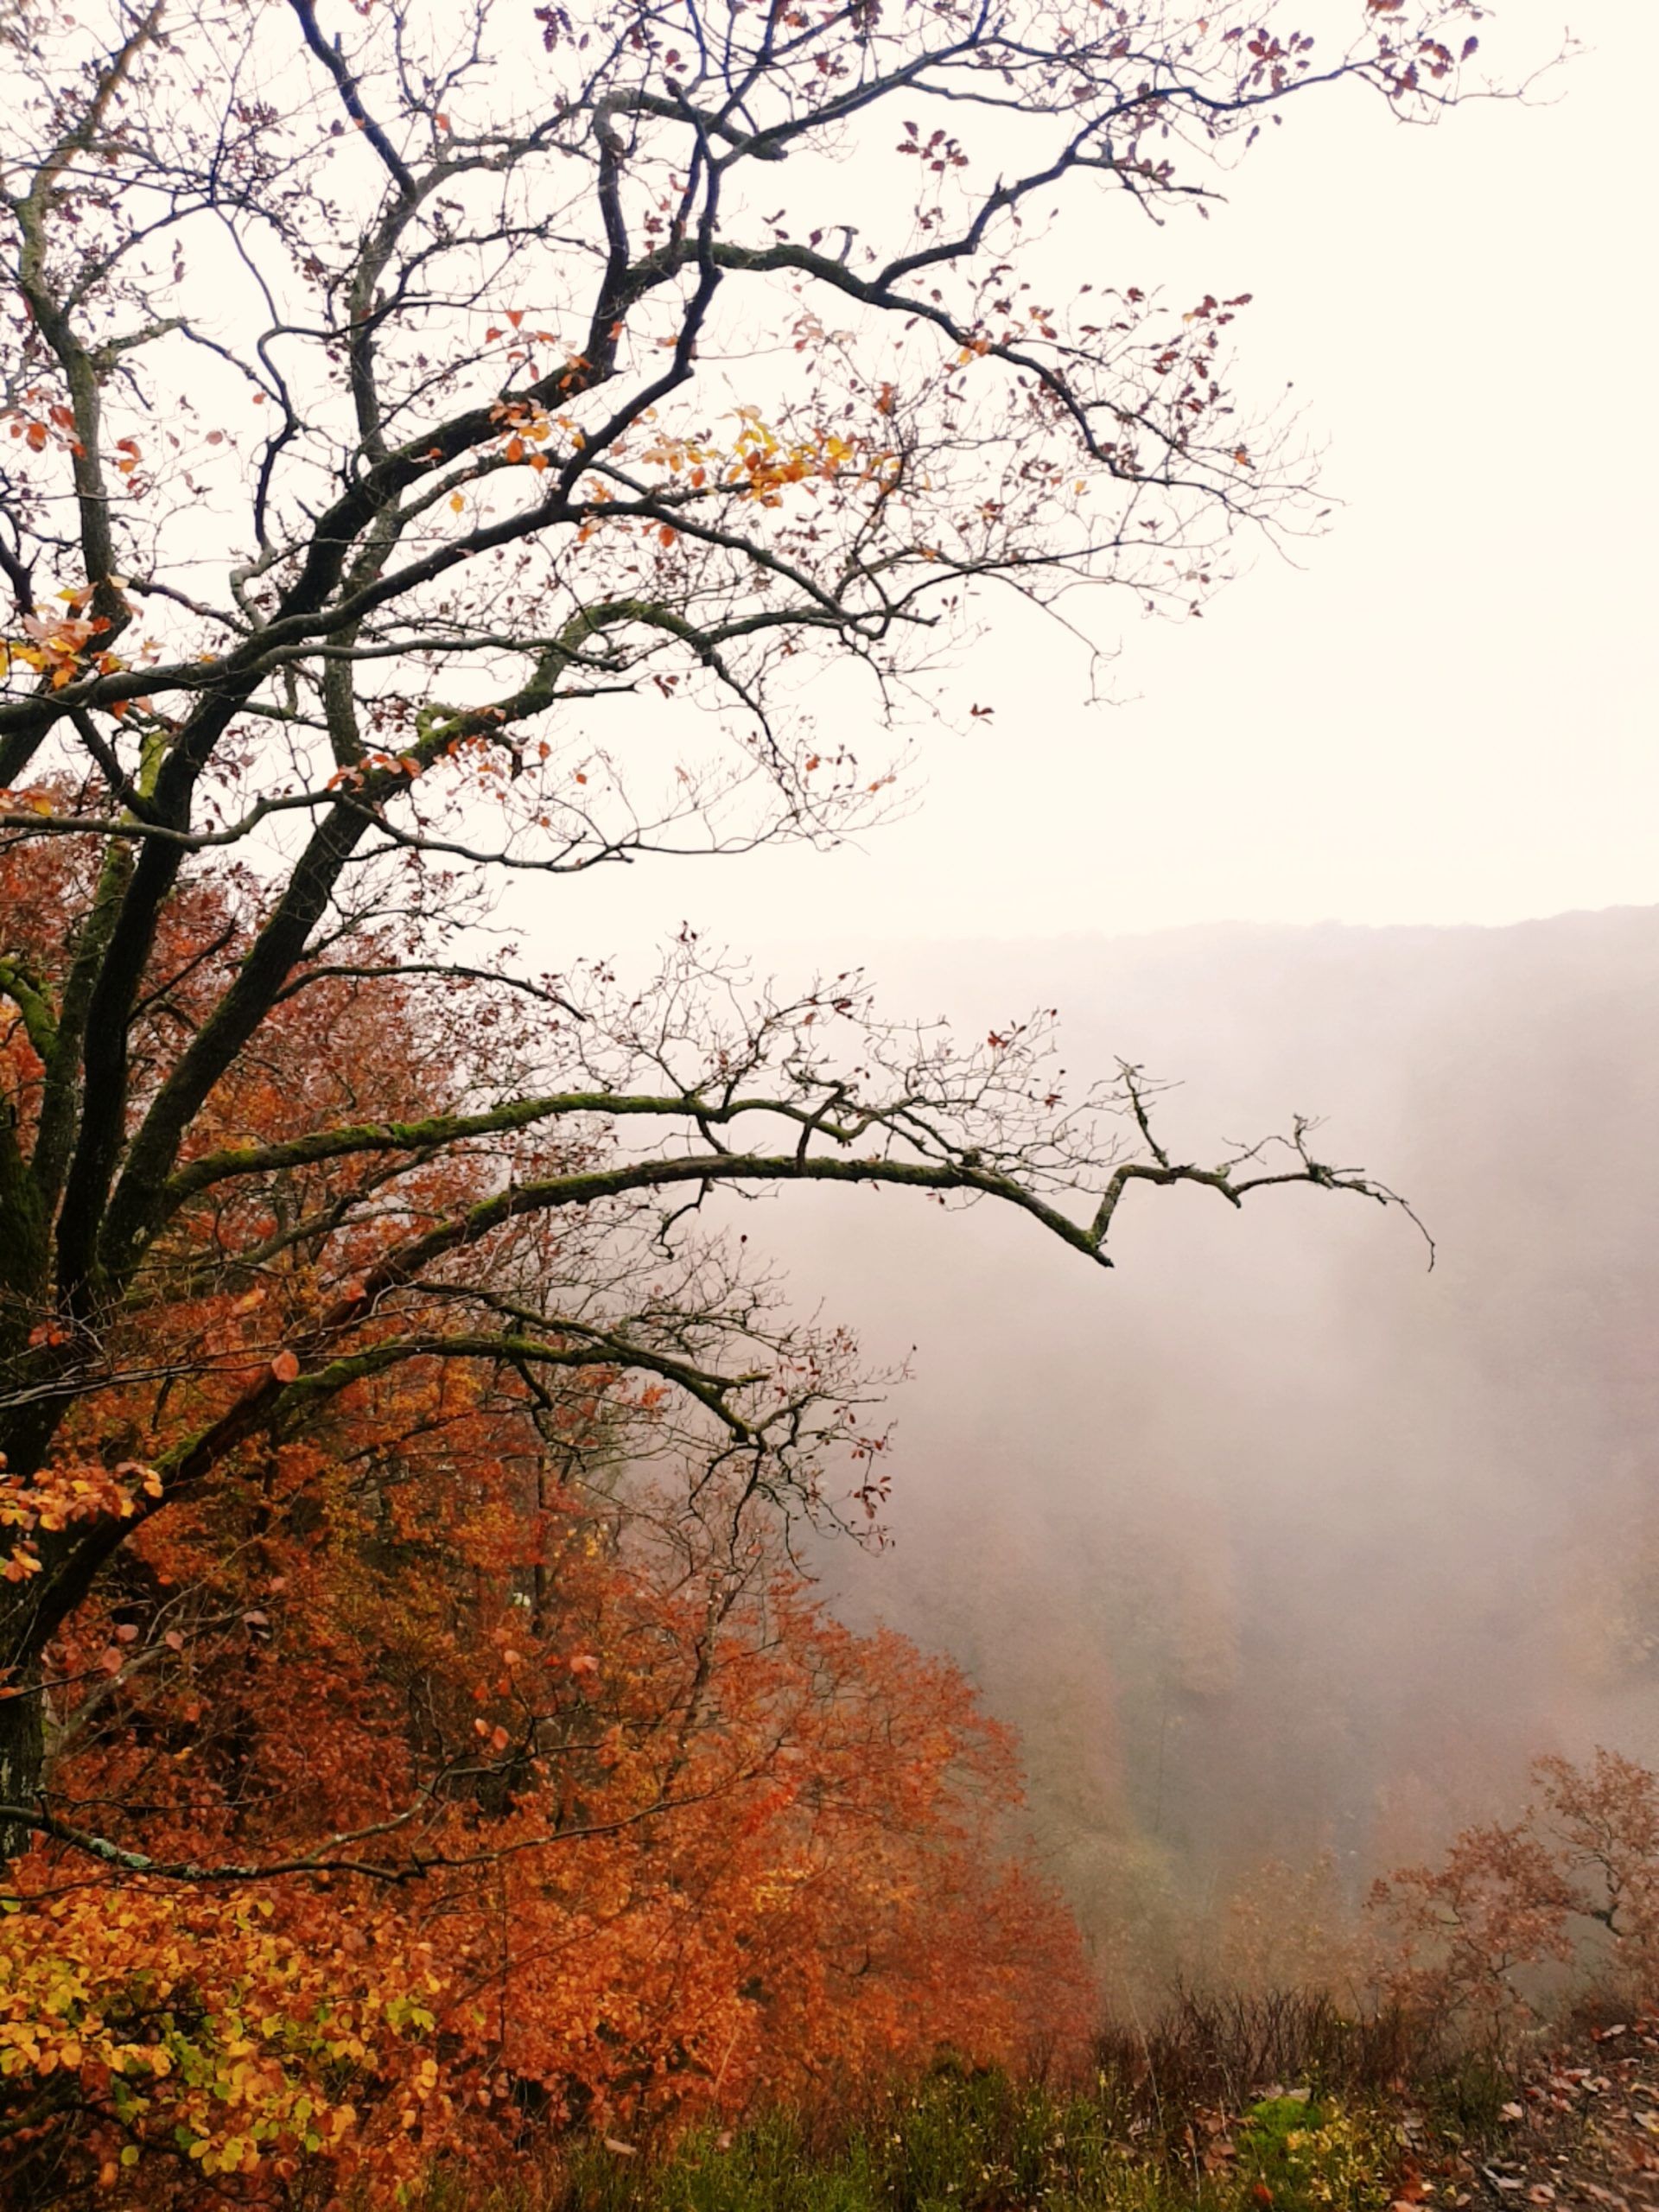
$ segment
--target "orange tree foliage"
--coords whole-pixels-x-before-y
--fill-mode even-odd
[[[447,1526],[443,1566],[414,1571],[429,1541],[389,1539],[356,1483],[329,1470],[324,1522],[302,1538],[251,1538],[207,1577],[184,1520],[135,1548],[168,1617],[190,1624],[146,1667],[112,1641],[108,1673],[92,1649],[65,1650],[85,1685],[66,1705],[66,1789],[93,1804],[143,1805],[149,1850],[233,1866],[252,1843],[353,1832],[328,1858],[370,1867],[396,1834],[404,1878],[390,1885],[368,1872],[190,1885],[133,1873],[101,1885],[60,1851],[23,1860],[16,1908],[0,1927],[0,2101],[16,2171],[64,2184],[129,2165],[135,2202],[214,2202],[213,2178],[235,2175],[237,2201],[274,2201],[309,2167],[391,2188],[435,2158],[499,2158],[573,2117],[624,2129],[643,2116],[749,2109],[758,2096],[828,2089],[925,2059],[942,2044],[1017,2063],[1038,2041],[1075,2045],[1087,2023],[1088,1980],[1065,1916],[995,1841],[1015,1790],[1008,1747],[952,1671],[890,1636],[861,1639],[823,1617],[766,1554],[629,1536],[561,1493],[504,1516],[500,1464],[477,1466],[478,1511]],[[535,1572],[557,1566],[557,1603],[535,1617]],[[423,1766],[432,1777],[416,1821],[406,1811]],[[399,1478],[404,1510],[421,1506],[419,1476]]]
[[[1533,1795],[1518,1821],[1472,1827],[1456,1836],[1440,1864],[1402,1869],[1375,1886],[1371,1904],[1390,1942],[1387,1979],[1395,1994],[1459,2018],[1485,2038],[1501,2043],[1534,2017],[1573,1967],[1590,1969],[1616,2001],[1651,2008],[1659,1999],[1659,1774],[1619,1754],[1599,1748],[1584,1765],[1553,1755],[1535,1763]]]

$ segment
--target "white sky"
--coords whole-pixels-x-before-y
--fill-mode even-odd
[[[1529,106],[1473,106],[1433,132],[1392,125],[1375,100],[1310,99],[1255,150],[1213,220],[1129,238],[1115,280],[1255,295],[1240,330],[1242,397],[1266,404],[1291,379],[1307,429],[1326,446],[1325,487],[1344,503],[1293,568],[1266,554],[1194,624],[1128,622],[1109,707],[1084,706],[1085,671],[1056,632],[1009,624],[978,643],[950,687],[946,721],[925,737],[911,816],[832,855],[787,850],[724,863],[657,861],[538,893],[550,909],[577,896],[584,946],[627,952],[688,918],[734,944],[897,937],[1030,937],[1222,920],[1499,923],[1572,908],[1659,901],[1659,744],[1655,743],[1654,520],[1659,473],[1646,418],[1655,316],[1649,99],[1659,74],[1659,10],[1647,0],[1594,0],[1570,22],[1588,49]],[[1513,73],[1555,49],[1564,19],[1549,0],[1510,0],[1482,32],[1485,56]],[[536,933],[571,925],[543,907]],[[970,701],[995,709],[989,723],[969,721]]]

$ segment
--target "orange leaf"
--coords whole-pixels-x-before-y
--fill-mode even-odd
[[[278,1382],[284,1384],[291,1383],[299,1376],[300,1363],[295,1353],[289,1349],[285,1348],[270,1361],[270,1372]]]

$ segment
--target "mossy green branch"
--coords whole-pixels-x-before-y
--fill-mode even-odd
[[[0,994],[10,1000],[19,1011],[29,1043],[42,1061],[50,1064],[57,1042],[57,1024],[55,1013],[43,987],[29,972],[23,963],[0,956]]]

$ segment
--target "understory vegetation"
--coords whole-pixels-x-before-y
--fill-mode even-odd
[[[1505,2065],[1446,2046],[1433,2026],[1396,2011],[1351,2018],[1325,1996],[1298,1992],[1224,1999],[1182,1998],[1146,2030],[1103,2032],[1070,2083],[940,2059],[922,2078],[879,2094],[779,2109],[735,2129],[701,2129],[675,2141],[588,2140],[547,2173],[493,2193],[435,2180],[423,2200],[423,2212],[993,2212],[1013,2206],[1096,2212],[1369,2212],[1421,2197],[1431,2169],[1452,2173],[1498,2139],[1513,2082]]]

